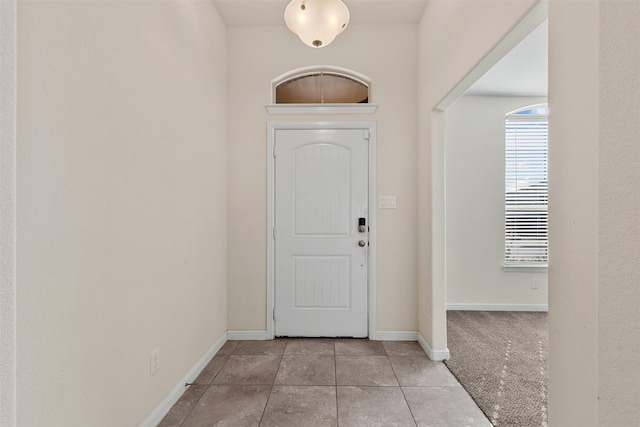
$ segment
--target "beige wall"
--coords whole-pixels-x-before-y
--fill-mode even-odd
[[[446,331],[445,292],[446,274],[445,270],[444,199],[444,119],[442,114],[435,111],[449,93],[458,87],[468,75],[530,10],[539,1],[535,0],[510,1],[498,0],[462,0],[458,1],[433,1],[428,3],[419,26],[418,101],[418,184],[419,298],[419,331],[433,350],[446,350]]]
[[[16,15],[16,2],[8,1],[0,1],[0,70],[0,426],[12,426],[16,424],[16,326],[15,259],[16,175],[15,155],[16,143]]]
[[[377,331],[415,331],[417,327],[417,285],[416,184],[415,142],[416,138],[416,75],[417,29],[415,25],[353,25],[331,45],[316,51],[307,47],[285,27],[233,27],[229,29],[229,237],[228,251],[229,261],[228,313],[230,330],[266,330],[266,122],[271,121],[289,121],[372,120],[377,122],[377,191],[379,195],[397,195],[398,209],[386,209],[377,211]],[[311,65],[329,65],[351,69],[372,78],[372,102],[380,106],[374,115],[335,116],[269,116],[264,107],[271,102],[271,80],[288,71]]]
[[[505,180],[505,114],[520,108],[548,101],[543,97],[463,96],[446,111],[445,163],[446,179],[446,287],[447,304],[468,305],[490,305],[497,304],[535,306],[547,306],[547,273],[528,270],[504,271],[504,202]],[[534,279],[538,281],[538,288],[533,290],[530,282]]]
[[[226,30],[212,3],[204,2],[57,2],[21,2],[18,7],[17,210],[17,376],[18,426],[55,426],[140,425],[226,330]],[[160,370],[150,377],[150,351],[160,347]]]
[[[581,5],[556,1],[550,4],[549,34],[550,178],[550,225],[549,314],[550,344],[549,417],[550,425],[583,426],[597,426],[597,364],[598,246],[598,169],[599,119],[598,76],[599,47],[598,34],[598,2],[585,2]]]
[[[600,13],[600,118],[598,227],[599,231],[598,290],[598,394],[599,400],[598,421],[600,425],[632,425],[640,420],[640,328],[640,264],[640,170],[640,2],[602,2]],[[610,357],[613,348],[617,357]]]
[[[640,229],[638,218],[640,191],[637,184],[640,179],[639,123],[637,113],[640,106],[640,3],[619,1],[587,2],[551,1],[549,22],[550,70],[550,181],[555,184],[550,188],[551,262],[549,273],[550,287],[550,352],[549,417],[550,425],[567,426],[635,426],[640,416],[640,358],[640,333],[637,326],[640,322],[640,265]]]
[[[432,134],[441,132],[439,115],[432,126],[432,111],[536,1],[430,1],[416,40],[413,27],[362,28],[342,35],[349,48],[336,44],[319,51],[307,50],[283,28],[239,28],[230,30],[230,93],[239,98],[230,100],[229,197],[226,201],[226,51],[224,26],[208,3],[22,2],[19,8],[17,197],[17,295],[18,425],[99,425],[110,419],[116,425],[140,424],[226,329],[225,254],[238,257],[229,261],[229,329],[264,329],[264,268],[256,261],[264,258],[265,220],[263,214],[265,207],[265,105],[269,98],[268,80],[291,68],[322,63],[347,67],[387,82],[372,99],[382,106],[375,117],[379,130],[379,194],[398,194],[399,210],[379,213],[379,245],[410,253],[418,245],[413,229],[419,224],[420,252],[407,269],[383,260],[377,273],[410,285],[383,284],[378,296],[380,329],[414,329],[417,305],[420,309],[419,330],[433,348],[444,348],[444,272],[432,270],[432,200],[444,203],[438,180],[444,176],[444,151],[432,146]],[[552,0],[549,14],[551,142],[551,172],[550,361],[550,426],[634,425],[640,417],[639,401],[638,272],[638,162],[638,98],[640,5],[636,2],[583,2]],[[419,84],[417,163],[406,160],[416,154],[415,136],[395,129],[416,129],[414,81]],[[149,378],[149,351],[161,347],[161,371]],[[416,172],[418,176],[418,223],[410,206]],[[2,122],[2,158],[13,146],[5,136],[12,125]],[[384,43],[405,40],[414,57]],[[2,260],[3,299],[12,270]],[[403,67],[376,64],[382,51]],[[409,301],[416,296],[414,272],[419,271],[419,304]],[[226,244],[227,206],[230,231],[238,234]],[[419,44],[419,75],[412,64]],[[260,74],[267,81],[243,80]],[[2,169],[3,186],[12,178]],[[369,55],[354,55],[354,49],[365,49]],[[3,395],[2,409],[13,406]],[[11,188],[1,201],[12,200]]]

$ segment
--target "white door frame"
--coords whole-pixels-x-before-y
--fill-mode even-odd
[[[338,122],[267,122],[268,133],[267,138],[267,226],[266,230],[267,254],[267,316],[266,320],[267,330],[267,339],[273,339],[275,335],[275,328],[273,316],[275,304],[275,245],[274,240],[275,214],[275,168],[274,145],[277,130],[305,130],[328,129],[344,129],[361,130],[368,133],[368,155],[369,189],[368,193],[369,201],[369,244],[367,270],[368,318],[368,337],[372,340],[376,340],[376,218],[377,204],[376,181],[376,122],[368,121]]]

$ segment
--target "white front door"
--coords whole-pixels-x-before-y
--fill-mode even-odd
[[[366,337],[368,333],[367,301],[368,209],[368,135],[363,129],[307,129],[301,130],[277,129],[275,141],[275,336],[337,336]],[[362,232],[359,225],[365,223]]]

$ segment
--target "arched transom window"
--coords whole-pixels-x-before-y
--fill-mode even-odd
[[[363,76],[358,76],[354,73],[347,70],[322,68],[323,69],[311,69],[299,70],[289,73],[274,83],[274,104],[346,104],[369,103],[370,91],[370,81]]]

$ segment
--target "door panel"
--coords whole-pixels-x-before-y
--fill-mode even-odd
[[[293,293],[292,297],[294,309],[308,309],[312,308],[333,309],[349,309],[350,285],[350,258],[345,256],[293,256]]]
[[[275,265],[276,336],[367,336],[367,246],[358,246],[360,239],[367,243],[367,232],[358,232],[358,218],[368,218],[368,143],[362,130],[326,129],[316,130],[277,130],[275,171],[276,181],[275,213],[276,220]]]
[[[351,181],[349,164],[351,155],[350,150],[337,145],[322,143],[301,146],[293,150],[294,189],[293,190],[294,204],[295,237],[313,236],[325,237],[336,236],[348,236],[350,229],[350,191]]]

